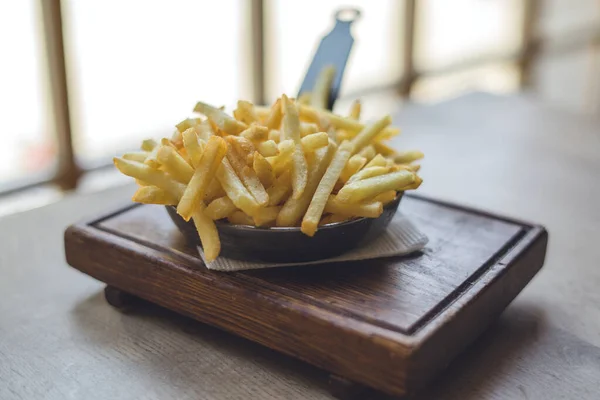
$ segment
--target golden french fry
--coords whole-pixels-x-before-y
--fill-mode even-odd
[[[319,132],[319,128],[318,125],[314,124],[314,123],[300,122],[300,136],[303,138],[308,135],[313,134]]]
[[[420,170],[421,166],[420,164],[410,164],[412,165],[408,165],[408,169],[414,172],[418,172]]]
[[[237,210],[237,208],[231,199],[227,196],[223,196],[215,199],[211,201],[209,205],[206,207],[205,214],[213,220],[217,220],[221,219],[226,218],[230,215]]]
[[[178,199],[174,196],[166,191],[155,186],[143,186],[138,189],[134,194],[131,200],[138,203],[147,204],[173,205],[177,205]]]
[[[372,201],[379,202],[380,202],[384,205],[394,200],[395,200],[396,196],[397,196],[397,192],[393,190],[392,190],[381,193],[373,198]]]
[[[267,140],[269,135],[269,131],[266,127],[258,125],[250,125],[250,127],[242,132],[240,136],[245,138],[253,142],[261,142]]]
[[[237,102],[237,108],[233,112],[234,117],[238,120],[248,125],[252,123],[259,122],[259,117],[255,110],[254,105],[247,101],[241,100]]]
[[[348,216],[352,216],[372,218],[377,218],[383,213],[383,206],[381,202],[374,201],[372,202],[357,204],[351,204],[340,202],[334,195],[330,195],[323,212],[335,214],[342,214]]]
[[[160,167],[160,163],[157,159],[157,155],[161,145],[157,145],[150,151],[144,161],[144,165],[145,164],[155,169],[157,169]]]
[[[392,190],[400,190],[414,183],[416,179],[416,175],[410,171],[404,170],[399,171],[377,176],[361,180],[345,185],[338,193],[337,197],[339,201],[347,203],[357,203],[363,200],[374,197],[381,193]]]
[[[247,125],[233,118],[223,111],[208,104],[202,102],[198,102],[194,109],[195,112],[202,113],[222,131],[230,135],[236,135],[247,129]]]
[[[272,206],[270,207],[261,208],[253,218],[254,224],[259,227],[268,226],[274,223],[281,208],[281,206]]]
[[[377,153],[385,157],[391,156],[395,154],[395,150],[387,145],[378,141],[374,141],[372,144],[375,149]]]
[[[203,120],[200,118],[187,118],[176,125],[177,131],[181,133],[182,133],[186,130],[200,124]]]
[[[414,182],[408,185],[402,187],[399,191],[413,190],[416,189],[421,185],[422,181],[422,180],[419,176],[415,175],[415,177]]]
[[[369,161],[373,159],[377,154],[377,153],[373,145],[369,145],[365,147],[357,154],[359,154],[364,157]]]
[[[251,146],[250,142],[243,138],[238,138],[228,137],[227,142],[229,146],[229,150],[227,153],[227,159],[247,189],[255,199],[259,205],[264,206],[268,205],[268,195],[265,189],[254,170],[249,166],[247,164],[247,156],[248,144]]]
[[[320,132],[316,133],[310,134],[301,139],[302,146],[306,152],[310,152],[314,151],[319,148],[327,146],[329,142],[329,135],[325,132]]]
[[[205,143],[199,140],[197,132],[194,128],[189,128],[182,133],[182,137],[184,146],[187,152],[192,165],[195,169],[199,165],[202,155]]]
[[[276,179],[272,186],[267,189],[267,192],[269,196],[269,206],[274,206],[278,205],[287,197],[288,197],[292,190],[291,183],[291,174],[289,170],[286,170]]]
[[[329,65],[321,69],[317,78],[315,84],[313,88],[313,92],[311,98],[311,105],[316,108],[327,109],[331,93],[332,84],[336,73],[335,66]]]
[[[312,96],[311,92],[304,92],[298,97],[297,102],[300,104],[310,105],[311,100],[311,96]]]
[[[424,155],[421,151],[413,150],[409,150],[411,151],[407,151],[397,152],[393,157],[394,162],[399,164],[403,164],[410,163],[417,160],[421,159],[425,156]]]
[[[292,184],[293,192],[292,196],[297,199],[301,196],[306,187],[308,174],[306,158],[302,146],[300,134],[300,123],[296,107],[288,98],[284,93],[281,98],[281,104],[284,111],[283,120],[283,137],[294,141],[295,147],[292,156]]]
[[[381,154],[377,154],[374,158],[365,165],[365,169],[367,168],[379,166],[383,167],[387,166],[387,159],[383,156]]]
[[[185,189],[184,185],[176,181],[164,172],[155,169],[147,165],[135,161],[125,160],[121,158],[115,157],[113,161],[117,169],[123,174],[140,180],[164,190],[170,194],[177,198],[181,197]]]
[[[376,166],[374,167],[366,167],[359,171],[353,175],[347,180],[347,184],[361,180],[385,174],[391,171],[389,167],[382,167]]]
[[[275,156],[279,154],[279,150],[275,141],[271,140],[267,140],[258,144],[257,149],[260,154],[265,157],[271,157]]]
[[[281,138],[281,131],[277,130],[270,130],[268,136],[268,140],[271,140],[277,143],[279,143],[282,141]]]
[[[204,120],[199,124],[193,127],[196,132],[199,139],[205,142],[213,135],[215,134],[215,131],[212,126],[209,120]]]
[[[350,118],[357,121],[360,119],[361,110],[361,106],[360,99],[359,101],[358,99],[353,102],[349,115]]]
[[[215,223],[205,213],[205,205],[200,201],[195,207],[192,213],[192,218],[199,235],[205,257],[208,262],[213,261],[217,258],[220,252],[221,245],[217,229]]]
[[[353,146],[350,142],[345,141],[338,147],[332,160],[325,172],[316,189],[309,206],[303,218],[301,226],[301,231],[309,236],[313,236],[315,233],[327,201],[342,171],[349,159],[353,151]]]
[[[252,195],[244,185],[229,162],[227,158],[223,158],[221,165],[217,171],[217,178],[226,194],[239,209],[249,215],[255,215],[260,206]]]
[[[390,125],[392,121],[390,116],[388,115],[373,123],[368,125],[355,136],[351,141],[354,146],[354,151],[358,152],[368,145],[373,139],[376,136],[381,132],[388,126]]]
[[[254,220],[249,216],[242,211],[238,210],[233,213],[227,217],[228,220],[231,224],[236,225],[244,225],[253,226],[254,224]]]
[[[177,209],[178,214],[182,216],[186,221],[190,219],[198,203],[202,202],[207,188],[215,174],[227,152],[227,143],[221,138],[217,136],[211,136],[207,143],[201,158],[200,162],[188,184],[183,195],[180,200]]]
[[[319,226],[348,221],[348,220],[353,219],[347,215],[341,214],[329,214],[321,219]]]
[[[189,165],[177,151],[171,147],[165,146],[161,146],[157,154],[157,159],[167,173],[173,177],[176,180],[182,183],[187,184],[193,176],[194,172],[193,168]]]
[[[281,106],[281,100],[278,98],[271,108],[270,112],[265,122],[266,127],[270,130],[277,130],[280,128],[283,116]]]
[[[329,146],[319,149],[313,153],[314,157],[309,166],[307,185],[304,192],[300,198],[296,199],[289,197],[284,204],[277,218],[277,226],[296,226],[308,208],[312,198],[332,158],[335,151],[335,146],[332,142]]]
[[[216,177],[211,180],[211,181],[207,189],[204,198],[205,203],[209,203],[213,200],[220,197],[226,196],[226,194],[221,185],[218,179]]]
[[[255,172],[263,186],[266,188],[270,187],[272,185],[274,178],[273,170],[271,165],[259,152],[255,152],[253,162],[253,167]]]
[[[363,157],[357,154],[355,154],[349,159],[340,176],[339,180],[344,183],[348,181],[350,177],[359,171],[367,162],[366,158]]]
[[[171,137],[170,142],[178,149],[179,149],[183,146],[182,135],[180,131],[176,129],[173,133]]]
[[[154,148],[158,146],[158,144],[155,140],[151,139],[145,139],[147,140],[143,140],[141,146],[141,150],[149,152],[153,150]]]
[[[271,163],[274,171],[276,175],[280,175],[282,171],[286,169],[291,162],[295,146],[293,140],[284,140],[278,145],[279,153],[276,157],[271,157],[268,159]]]
[[[122,158],[128,160],[144,163],[145,160],[149,153],[145,151],[136,151],[134,152],[130,152],[123,154]]]
[[[148,186],[153,186],[147,182],[143,181],[139,179],[135,179],[136,184],[141,187]]]

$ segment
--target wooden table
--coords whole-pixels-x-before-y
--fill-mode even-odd
[[[545,224],[551,234],[546,266],[493,327],[424,392],[417,399],[477,399],[598,398],[600,390],[600,190],[600,122],[546,108],[525,97],[499,97],[475,94],[432,107],[408,106],[394,118],[404,131],[396,145],[406,148],[421,148],[427,155],[422,172],[425,182],[420,191],[426,194]],[[65,227],[76,220],[126,203],[134,188],[127,186],[89,195],[72,196],[50,206],[0,219],[0,398],[97,399],[154,398],[201,399],[330,399],[325,372],[270,350],[154,306],[141,307],[126,315],[106,305],[101,284],[65,265],[62,238]]]

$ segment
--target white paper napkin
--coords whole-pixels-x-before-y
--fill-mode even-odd
[[[199,254],[208,269],[212,270],[228,272],[253,269],[306,265],[323,264],[344,261],[351,261],[380,258],[393,256],[404,255],[417,251],[422,250],[428,242],[428,238],[415,227],[405,215],[397,213],[390,223],[386,231],[379,237],[369,244],[335,257],[331,258],[308,262],[286,263],[276,263],[250,262],[219,257],[215,260],[207,263],[202,248],[198,247]]]

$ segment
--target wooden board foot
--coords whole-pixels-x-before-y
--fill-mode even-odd
[[[105,298],[108,304],[120,310],[125,312],[130,310],[139,302],[139,298],[112,286],[107,285],[104,290]]]
[[[339,376],[331,374],[329,377],[328,385],[329,391],[335,398],[342,400],[350,400],[365,399],[373,391],[369,387],[359,384]]]

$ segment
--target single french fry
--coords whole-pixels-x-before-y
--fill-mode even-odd
[[[257,125],[250,125],[249,128],[240,133],[240,136],[245,138],[253,142],[261,142],[267,140],[269,133],[269,129],[263,126]]]
[[[361,109],[361,105],[360,100],[356,99],[352,104],[351,109],[349,115],[350,118],[357,121],[360,119]]]
[[[200,118],[187,118],[176,125],[177,131],[181,133],[182,133],[186,130],[200,124],[203,120]]]
[[[225,139],[230,147],[230,151],[246,165],[251,166],[253,161],[253,155],[256,150],[254,146],[251,141],[242,137],[230,136]]]
[[[148,186],[153,186],[147,182],[144,181],[139,179],[135,179],[136,184],[141,187]]]
[[[207,143],[199,163],[178,205],[177,210],[178,214],[182,216],[186,221],[190,219],[197,203],[202,202],[207,188],[215,174],[227,152],[227,143],[221,138],[217,136],[211,136]]]
[[[205,206],[203,202],[198,202],[195,207],[192,213],[192,218],[199,235],[205,257],[208,262],[213,261],[217,258],[220,252],[221,245],[217,229],[215,223],[205,213]]]
[[[277,156],[268,158],[272,165],[275,173],[277,175],[281,174],[282,171],[286,169],[291,162],[293,153],[295,148],[295,143],[291,140],[284,140],[278,145],[279,153]]]
[[[216,177],[220,183],[222,188],[235,205],[244,212],[249,215],[255,215],[255,214],[260,206],[252,195],[244,185],[229,162],[227,158],[223,158],[221,165],[217,171]]]
[[[415,179],[414,179],[413,183],[407,185],[400,188],[399,191],[413,190],[418,188],[422,183],[422,179],[419,176],[415,175]]]
[[[282,131],[273,129],[274,130],[270,130],[268,136],[268,140],[271,140],[277,143],[280,143],[282,140],[281,136],[281,132]]]
[[[231,224],[236,225],[244,225],[253,226],[254,224],[254,220],[249,216],[242,211],[238,210],[233,213],[227,217],[228,220]]]
[[[161,145],[157,145],[150,151],[144,161],[144,165],[145,164],[155,169],[157,169],[160,167],[160,163],[157,159],[157,155]]]
[[[220,197],[227,196],[219,181],[216,177],[211,180],[208,186],[205,193],[204,198],[205,203],[209,203],[213,200]]]
[[[311,99],[311,105],[316,108],[327,109],[331,93],[332,84],[336,73],[335,66],[329,65],[321,69],[314,85],[312,94]]]
[[[147,140],[143,140],[141,146],[141,150],[149,152],[153,150],[154,148],[158,146],[158,144],[155,140],[151,139],[145,139]]]
[[[281,98],[281,104],[284,111],[282,132],[284,137],[294,141],[295,147],[292,156],[292,184],[293,192],[292,196],[297,199],[301,196],[306,186],[308,172],[306,158],[302,146],[300,134],[300,123],[296,107],[288,98],[284,93]]]
[[[380,202],[384,205],[385,205],[392,201],[396,198],[397,194],[397,192],[393,190],[392,190],[381,193],[373,198],[372,201],[379,202]]]
[[[227,153],[227,159],[245,186],[260,206],[266,206],[268,203],[268,195],[264,187],[252,167],[247,165],[247,155],[245,146],[250,142],[243,138],[238,138],[228,137],[227,142],[229,146],[229,150]],[[245,145],[243,141],[246,141]]]
[[[115,157],[113,161],[117,169],[125,175],[135,178],[162,189],[179,199],[182,195],[185,189],[184,185],[176,181],[164,172],[155,169],[145,164],[134,161],[126,160],[121,158]]]
[[[273,169],[271,165],[259,152],[255,152],[253,160],[253,167],[255,172],[263,186],[266,188],[270,187],[272,185],[274,178]]]
[[[340,202],[334,195],[330,195],[325,207],[324,212],[328,213],[339,214],[350,216],[373,218],[379,217],[383,211],[383,206],[381,202],[376,202],[376,201],[358,204],[351,204]]]
[[[351,141],[354,146],[355,153],[360,151],[372,141],[374,137],[384,130],[386,127],[390,125],[392,121],[390,116],[388,115],[373,123],[368,125],[355,136]]]
[[[298,97],[297,102],[300,104],[310,105],[312,93],[310,92],[304,92]]]
[[[144,163],[145,160],[149,153],[145,151],[136,151],[134,152],[130,152],[123,154],[122,158],[128,160]]]
[[[193,168],[190,166],[176,150],[167,146],[161,146],[157,154],[157,159],[165,171],[176,180],[182,183],[187,184],[193,176],[194,172]]]
[[[247,129],[247,125],[237,120],[221,110],[212,106],[202,102],[198,102],[194,109],[195,112],[202,113],[222,131],[230,135],[237,135],[246,129]]]
[[[345,185],[338,193],[337,197],[339,201],[347,203],[357,203],[363,200],[374,197],[381,193],[392,190],[400,190],[405,187],[414,183],[417,178],[415,174],[410,171],[404,170],[399,171],[377,176],[361,180]]]
[[[268,226],[274,223],[281,208],[281,206],[272,206],[270,207],[260,208],[257,213],[253,218],[254,224],[259,227]]]
[[[217,220],[221,219],[226,218],[230,215],[237,210],[237,208],[231,199],[227,196],[223,196],[215,199],[211,201],[209,205],[206,207],[205,214],[213,220]]]
[[[271,108],[270,112],[265,122],[265,126],[270,130],[277,130],[280,128],[283,116],[281,106],[281,100],[277,99]]]
[[[139,188],[134,194],[131,200],[138,203],[147,204],[173,205],[177,205],[178,200],[177,197],[171,194],[166,191],[155,186],[144,186]]]
[[[335,223],[339,223],[347,221],[353,218],[349,216],[342,214],[329,214],[321,219],[319,226],[321,226]]]
[[[378,153],[385,157],[391,156],[397,152],[394,149],[387,145],[383,143],[378,141],[374,141],[372,144],[376,151]]]
[[[357,154],[359,154],[364,157],[369,161],[373,159],[377,154],[377,153],[373,145],[369,145],[365,147]]]
[[[277,226],[297,226],[308,208],[312,198],[335,152],[335,146],[332,142],[329,146],[317,150],[314,154],[314,160],[310,163],[307,184],[304,192],[298,200],[289,196],[276,219]]]
[[[355,182],[361,180],[370,178],[376,176],[382,175],[390,172],[390,168],[386,166],[385,167],[376,166],[372,167],[366,167],[351,176],[346,182],[347,184]]]
[[[188,154],[188,156],[193,167],[195,168],[199,165],[202,155],[205,143],[199,140],[197,132],[194,128],[189,128],[182,133],[182,137],[184,146]]]
[[[343,183],[347,182],[351,176],[358,172],[367,162],[366,158],[363,157],[357,154],[355,154],[349,159],[340,176],[339,180]]]
[[[421,166],[420,164],[410,164],[412,165],[408,165],[408,169],[414,172],[418,172],[420,170]]]
[[[269,196],[269,206],[274,206],[278,205],[286,198],[287,198],[292,191],[291,182],[291,174],[289,170],[283,172],[280,176],[276,178],[272,186],[267,189],[267,192]]]
[[[260,154],[265,157],[271,157],[275,156],[279,154],[279,150],[275,141],[271,140],[267,140],[258,144],[257,149]]]
[[[175,129],[171,137],[170,142],[178,149],[182,148],[183,145],[182,136],[181,132],[177,129]]]
[[[367,168],[379,166],[383,167],[387,166],[387,160],[383,155],[379,154],[378,154],[365,165],[365,169]]]
[[[199,139],[205,142],[213,135],[215,134],[215,131],[212,126],[209,120],[204,120],[199,124],[193,127],[195,130],[197,134]]]
[[[319,132],[319,128],[317,124],[305,122],[300,122],[300,136],[303,138],[308,135],[313,134]]]
[[[319,148],[327,146],[329,142],[329,135],[325,132],[318,132],[305,136],[301,139],[301,143],[303,148],[306,152],[310,152],[314,151]]]
[[[328,199],[341,173],[354,150],[354,146],[349,142],[345,140],[337,149],[330,164],[319,183],[301,224],[301,231],[311,237],[315,234],[324,209]]]
[[[248,125],[252,123],[259,122],[259,117],[255,110],[254,105],[247,101],[239,100],[237,103],[237,108],[233,112],[234,117],[238,120]]]
[[[416,150],[409,150],[411,151],[407,151],[397,152],[393,157],[394,162],[400,164],[406,164],[423,158],[424,154],[420,151]]]

